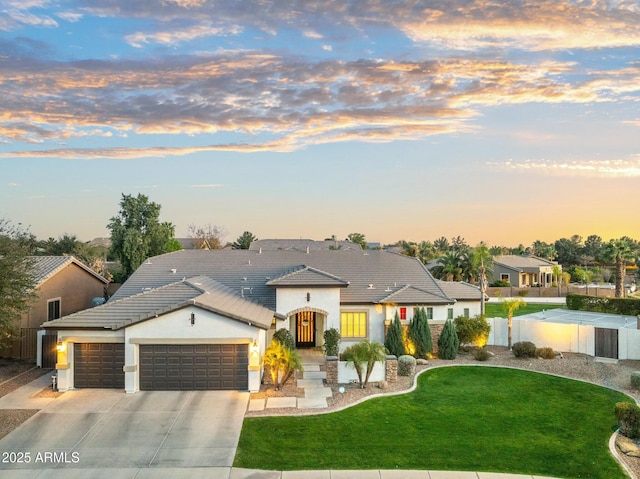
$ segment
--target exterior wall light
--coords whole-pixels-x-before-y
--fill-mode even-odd
[[[310,302],[310,292],[307,292],[306,295],[306,301],[309,302]]]
[[[191,326],[194,326],[195,322],[195,313],[192,312],[190,316],[190,322]]]
[[[66,349],[66,344],[62,341],[58,341],[56,345],[56,348],[57,352],[61,353],[65,351]]]
[[[254,340],[254,341],[249,347],[250,355],[249,362],[249,366],[259,366],[259,347],[256,340]]]

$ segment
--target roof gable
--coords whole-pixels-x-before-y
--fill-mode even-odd
[[[270,286],[307,287],[345,287],[349,285],[349,282],[339,277],[312,267],[305,266],[301,266],[300,269],[284,274],[279,277],[265,283]]]
[[[33,273],[37,286],[41,285],[66,267],[73,264],[79,267],[105,284],[109,284],[109,281],[94,271],[72,256],[32,256],[33,264]]]
[[[406,285],[402,287],[379,300],[380,303],[413,304],[450,304],[455,301],[450,298],[434,294],[415,287],[411,285]]]

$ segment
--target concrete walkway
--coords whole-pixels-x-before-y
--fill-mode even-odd
[[[328,407],[327,398],[332,397],[332,392],[331,388],[325,386],[326,372],[321,371],[320,365],[324,363],[324,356],[321,351],[313,350],[300,350],[299,352],[302,357],[303,363],[303,372],[297,380],[297,387],[304,389],[305,394],[304,398],[287,397],[278,397],[263,399],[254,399],[249,401],[248,411],[261,411],[265,409],[276,408],[322,409]]]

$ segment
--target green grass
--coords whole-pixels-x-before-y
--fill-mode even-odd
[[[533,372],[489,367],[445,367],[426,372],[419,376],[417,390],[406,395],[378,398],[336,413],[310,416],[245,418],[234,467],[280,470],[375,469],[462,470],[530,474],[568,478],[625,478],[625,474],[609,453],[607,443],[616,426],[614,403],[621,401],[631,401],[626,395],[602,387]]]
[[[547,310],[559,308],[566,308],[566,304],[528,303],[526,305],[520,308],[514,313],[514,317],[539,312],[543,310]],[[501,303],[485,303],[485,315],[487,318],[498,317],[506,317],[506,314],[503,312]],[[524,298],[524,299],[526,303],[526,298]]]

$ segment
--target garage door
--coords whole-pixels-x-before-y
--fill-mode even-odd
[[[140,390],[248,390],[248,344],[200,344],[198,345],[140,345],[139,357],[140,361]]]
[[[124,348],[124,344],[100,343],[76,343],[74,346],[74,387],[79,388],[113,388],[124,389],[124,375],[123,368],[125,360]]]

